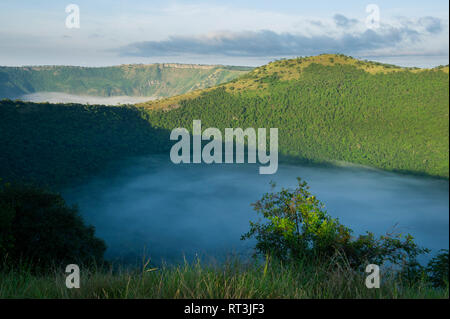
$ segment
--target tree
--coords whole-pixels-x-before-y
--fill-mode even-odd
[[[293,190],[282,188],[281,191],[264,194],[262,199],[253,204],[254,208],[264,219],[257,222],[250,222],[250,231],[243,235],[241,239],[249,239],[253,237],[256,239],[256,250],[258,254],[273,256],[283,261],[293,262],[303,257],[316,257],[322,260],[328,260],[339,252],[353,269],[361,269],[365,264],[370,263],[381,265],[387,261],[393,264],[408,267],[417,265],[416,256],[429,250],[420,248],[414,243],[412,235],[388,234],[377,238],[369,232],[356,238],[352,236],[352,230],[341,224],[337,219],[331,218],[325,210],[323,205],[315,196],[310,193],[307,183],[298,178],[298,186]]]
[[[29,185],[16,185],[4,184],[0,189],[0,252],[2,259],[14,264],[21,262],[27,262],[37,269],[47,269],[51,267],[76,263],[82,265],[89,265],[102,262],[106,247],[105,243],[94,235],[95,230],[93,226],[86,226],[83,221],[76,207],[69,207],[61,196],[52,192]]]
[[[430,280],[435,287],[448,287],[449,283],[449,254],[448,250],[442,249],[438,255],[431,259],[427,266],[427,271],[429,275]]]

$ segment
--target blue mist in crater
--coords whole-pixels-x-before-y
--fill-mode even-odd
[[[270,181],[275,181],[277,189],[296,186],[296,176],[306,180],[311,187],[310,191],[324,203],[329,214],[354,230],[355,235],[370,231],[379,235],[392,231],[412,234],[420,245],[432,249],[432,256],[437,250],[449,247],[449,181],[395,174],[367,168],[353,166],[341,167],[317,167],[280,164],[277,173],[273,175],[258,175],[258,165],[240,164],[173,164],[168,157],[159,155],[132,160],[124,164],[122,169],[103,177],[99,177],[82,186],[66,190],[63,195],[72,203],[77,203],[85,220],[96,227],[97,235],[105,240],[108,246],[106,257],[112,260],[139,261],[144,255],[157,263],[163,260],[170,263],[205,256],[219,259],[230,254],[250,257],[254,243],[240,240],[240,236],[249,230],[249,220],[256,220],[258,216],[250,205],[271,190]]]

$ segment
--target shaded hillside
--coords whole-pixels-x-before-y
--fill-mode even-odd
[[[23,94],[38,92],[61,92],[75,94],[102,96],[118,96],[122,95],[137,96],[151,96],[166,97],[185,93],[195,89],[210,87],[233,79],[248,72],[251,68],[244,67],[197,65],[169,64],[154,64],[146,65],[140,64],[138,65],[126,65],[107,67],[44,66],[16,67],[0,67],[0,97],[15,98]]]
[[[120,159],[168,150],[168,134],[161,130],[154,129],[142,118],[136,108],[129,106],[116,107],[100,106],[89,106],[77,104],[56,104],[16,102],[4,100],[0,102],[0,177],[7,181],[30,181],[52,187],[58,187],[79,182],[85,177],[100,172],[107,164]]]
[[[180,126],[192,129],[192,119],[201,119],[203,127],[275,127],[279,128],[279,144],[281,154],[301,161],[312,162],[344,161],[371,166],[387,170],[444,177],[449,177],[449,119],[448,115],[449,101],[449,85],[448,66],[431,69],[404,68],[373,62],[361,61],[341,55],[320,55],[322,56],[277,61],[255,69],[242,77],[214,88],[195,91],[188,94],[157,101],[139,104],[148,115],[147,119],[153,126],[169,129]]]

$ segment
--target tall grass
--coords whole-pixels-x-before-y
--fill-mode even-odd
[[[187,262],[178,266],[163,266],[159,268],[149,268],[146,263],[141,269],[107,269],[81,270],[81,284],[79,289],[68,289],[65,285],[65,272],[57,271],[44,275],[33,274],[29,267],[11,268],[0,270],[0,298],[202,298],[373,298],[449,298],[449,290],[432,288],[427,282],[421,281],[413,283],[403,282],[390,272],[382,273],[380,289],[368,289],[365,285],[365,275],[353,271],[344,265],[331,262],[327,264],[319,264],[310,261],[297,263],[296,265],[286,265],[268,260],[262,263],[244,263],[238,260],[230,260],[219,265],[203,264],[199,261],[192,263]]]

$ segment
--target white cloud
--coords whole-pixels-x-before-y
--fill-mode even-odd
[[[265,10],[256,8],[239,8],[229,5],[202,4],[198,5],[174,4],[164,7],[150,6],[144,2],[128,10],[129,6],[105,12],[90,9],[85,5],[81,5],[81,29],[69,30],[64,27],[65,15],[64,6],[53,12],[13,12],[0,15],[0,37],[0,64],[60,64],[103,65],[123,63],[175,62],[206,63],[260,64],[277,57],[315,54],[325,52],[338,52],[356,55],[448,55],[448,15],[444,18],[428,16],[420,18],[402,17],[390,18],[383,10],[381,28],[374,33],[368,31],[364,23],[366,13],[363,7],[359,16],[352,16],[337,12],[319,16],[298,10],[297,12]]]
[[[335,15],[333,19],[326,21],[305,21],[301,30],[294,32],[277,32],[269,29],[234,32],[212,32],[201,35],[176,35],[160,41],[144,41],[132,43],[119,49],[121,55],[150,57],[155,56],[193,54],[203,55],[244,56],[250,57],[304,55],[312,55],[322,53],[340,53],[366,55],[399,55],[403,54],[430,55],[448,55],[448,23],[437,18],[427,17],[412,20],[402,19],[391,22],[382,22],[379,29],[375,30],[367,29],[362,21],[345,17],[344,15]]]

